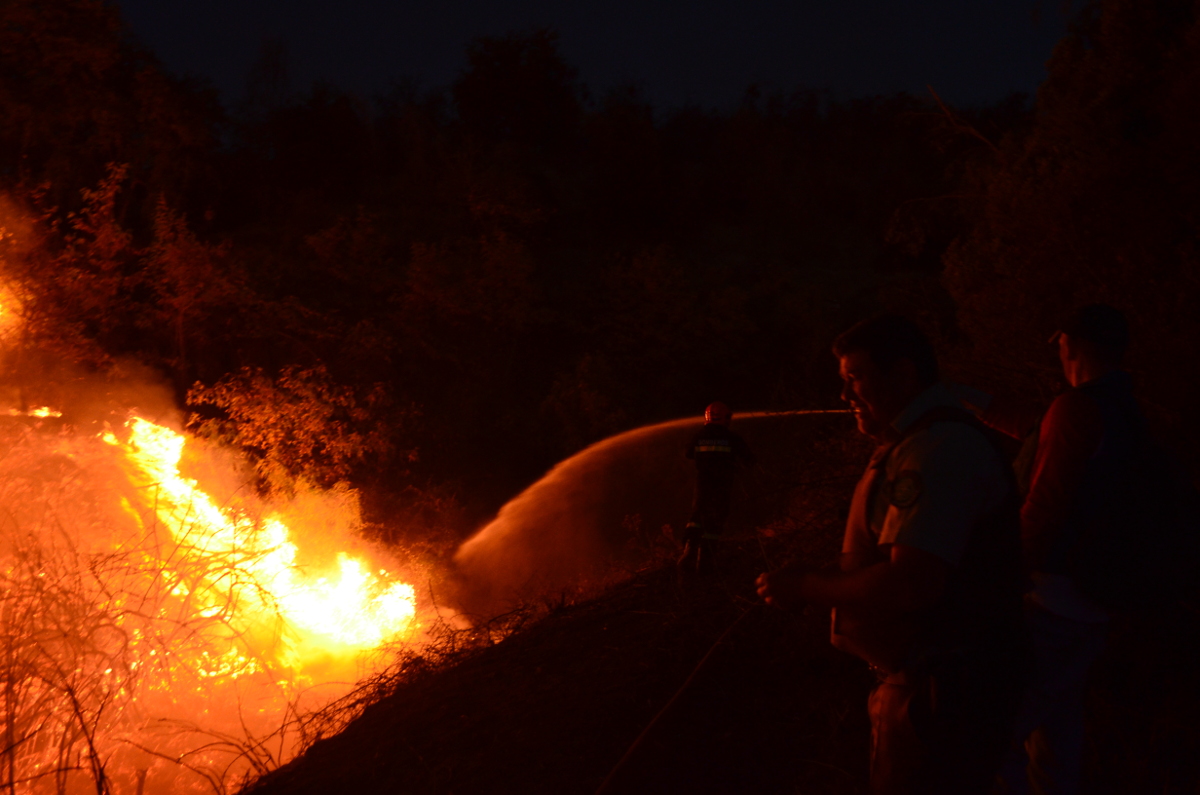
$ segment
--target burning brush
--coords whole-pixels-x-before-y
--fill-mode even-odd
[[[273,509],[238,487],[233,473],[208,490],[180,471],[189,457],[205,457],[182,434],[138,416],[95,437],[58,427],[51,409],[33,409],[0,424],[0,698],[4,705],[0,736],[0,788],[13,792],[222,792],[285,761],[296,752],[299,736],[289,729],[299,711],[344,694],[365,670],[367,651],[415,632],[415,592],[362,554],[347,553],[356,543],[357,505],[350,490],[301,495],[301,504]]]

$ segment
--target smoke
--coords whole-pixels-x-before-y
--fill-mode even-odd
[[[455,599],[465,614],[484,620],[524,601],[575,588],[587,580],[603,576],[615,562],[637,563],[630,559],[631,531],[654,534],[666,524],[679,529],[689,517],[693,495],[694,465],[684,456],[688,440],[704,424],[702,418],[684,418],[632,430],[599,442],[554,466],[546,475],[501,508],[494,520],[461,545],[455,557],[458,585]],[[794,455],[792,429],[818,419],[811,415],[841,414],[845,412],[799,411],[794,412],[738,414],[732,428],[745,437],[759,461],[755,472],[741,472],[743,500],[736,500],[731,524],[752,511],[760,515],[782,508],[782,494],[769,496],[756,489],[759,471],[778,471],[787,458]]]

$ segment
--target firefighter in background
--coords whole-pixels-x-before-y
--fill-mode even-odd
[[[730,510],[731,493],[737,462],[753,466],[754,458],[744,440],[729,428],[733,413],[724,403],[714,402],[706,408],[704,426],[691,441],[686,452],[687,457],[695,462],[697,475],[693,511],[685,531],[685,549],[678,563],[681,571],[709,574],[714,571],[715,542],[719,537]]]

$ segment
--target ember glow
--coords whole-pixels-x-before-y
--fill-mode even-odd
[[[14,409],[10,409],[5,413],[9,416],[24,416],[38,418],[61,417],[61,412],[45,407],[39,407],[26,410]]]
[[[298,494],[295,505],[265,506],[229,471],[229,454],[197,446],[183,434],[135,415],[95,436],[24,419],[61,416],[51,409],[6,412],[23,419],[0,422],[0,657],[8,685],[0,695],[7,721],[0,728],[0,787],[16,792],[184,793],[234,791],[245,778],[271,769],[295,755],[298,739],[291,719],[346,692],[379,658],[368,654],[382,644],[407,640],[418,630],[414,590],[379,566],[378,556],[357,540],[357,506],[351,491]]]

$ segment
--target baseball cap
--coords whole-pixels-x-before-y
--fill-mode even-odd
[[[1065,333],[1073,338],[1087,340],[1099,346],[1115,349],[1123,349],[1128,345],[1130,337],[1128,322],[1124,314],[1119,310],[1109,305],[1097,303],[1080,307],[1070,314],[1051,338],[1051,342],[1055,342],[1060,334]]]

